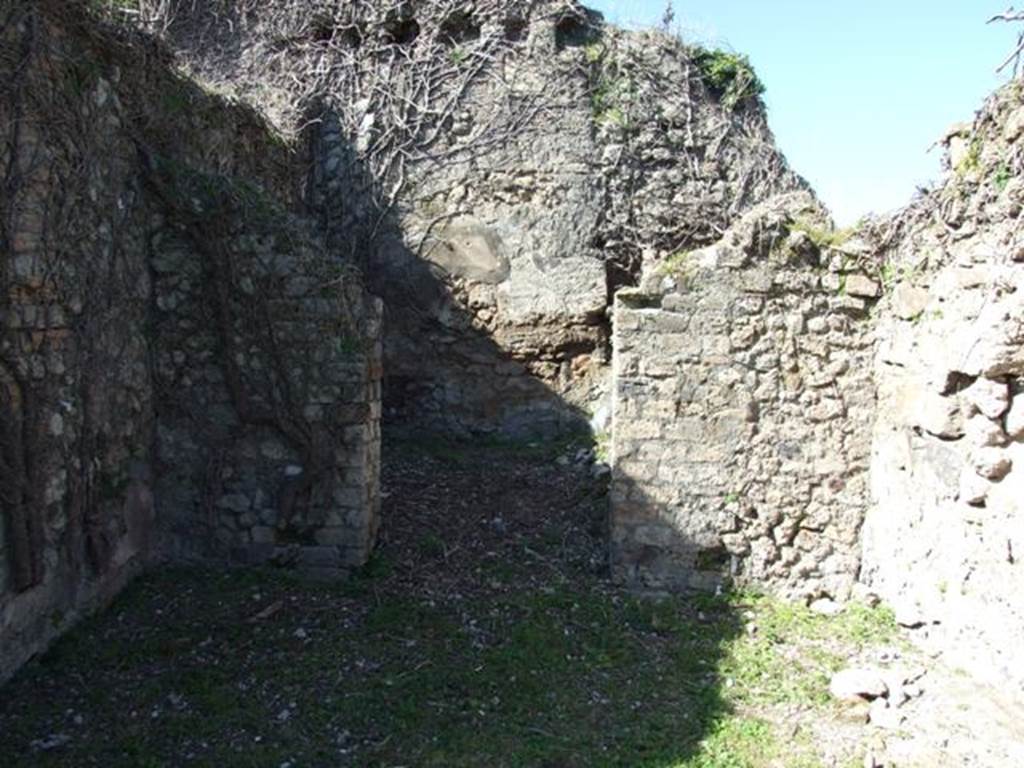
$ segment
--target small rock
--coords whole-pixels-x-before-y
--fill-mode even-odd
[[[875,607],[880,604],[881,600],[880,596],[868,585],[859,582],[854,585],[852,592],[854,599],[861,603],[870,607]]]
[[[1005,427],[1009,438],[1016,440],[1024,438],[1024,396],[1018,395],[1013,401],[1006,416]]]
[[[843,605],[829,598],[821,598],[811,603],[809,607],[812,612],[824,616],[830,617],[835,616],[843,611]]]
[[[62,733],[51,734],[42,739],[33,740],[29,745],[33,750],[42,751],[49,751],[60,748],[70,742],[71,738],[68,734]]]
[[[932,435],[948,439],[955,439],[964,435],[964,425],[961,409],[957,399],[943,396],[933,392],[927,392],[917,402],[915,412],[915,418],[920,427]]]
[[[979,447],[996,446],[1006,445],[1009,439],[1000,424],[981,414],[977,414],[968,420],[965,429],[965,434],[971,444]]]
[[[961,474],[959,485],[959,500],[967,504],[974,506],[980,505],[985,502],[991,487],[990,482],[983,478],[972,467],[965,467]]]
[[[861,668],[849,668],[835,674],[830,681],[829,690],[833,697],[842,701],[856,701],[862,699],[871,700],[884,696],[889,690],[881,676],[876,670]]]
[[[973,451],[972,462],[978,474],[985,478],[995,481],[999,480],[1006,476],[1012,468],[1012,460],[1000,448],[990,447],[985,447]]]
[[[892,301],[893,310],[897,316],[904,320],[913,320],[919,317],[926,309],[929,299],[929,294],[925,290],[906,283],[901,283],[893,290]]]
[[[1016,109],[1009,117],[1004,125],[1003,136],[1004,140],[1009,143],[1015,142],[1024,132],[1024,107]]]
[[[991,420],[999,419],[1008,409],[1010,400],[1008,387],[1006,383],[984,378],[980,378],[964,391],[967,401]]]
[[[957,169],[964,161],[968,157],[969,145],[966,135],[955,134],[948,137],[948,155],[950,168]]]
[[[881,293],[881,289],[879,283],[865,276],[856,274],[847,275],[845,286],[846,292],[849,296],[868,298],[877,298]]]

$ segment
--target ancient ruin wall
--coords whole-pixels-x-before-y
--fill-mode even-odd
[[[91,609],[108,601],[147,561],[170,556],[269,558],[328,574],[365,561],[376,530],[380,356],[378,303],[364,293],[357,275],[336,262],[303,222],[286,212],[293,196],[287,151],[250,110],[228,105],[173,72],[167,55],[151,42],[99,24],[80,4],[58,2],[0,3],[3,167],[0,364],[0,680]]]
[[[643,252],[664,253],[708,244],[743,211],[771,194],[802,187],[775,148],[756,92],[725,93],[706,83],[697,51],[662,33],[622,33],[570,0],[523,0],[467,4],[442,0],[348,4],[311,13],[306,2],[272,0],[251,14],[242,5],[230,19],[181,6],[168,38],[205,78],[258,103],[288,131],[307,125],[315,157],[309,197],[328,233],[364,232],[366,246],[356,248],[373,290],[386,302],[385,393],[391,421],[397,428],[432,428],[456,434],[498,430],[510,434],[551,433],[579,424],[607,393],[610,295],[634,278]],[[353,200],[347,192],[355,188],[373,193]]]
[[[1024,357],[1024,232],[1020,219],[1024,202],[1024,104],[1019,87],[1012,86],[993,96],[973,126],[965,126],[950,135],[950,177],[944,186],[914,203],[896,222],[898,229],[885,256],[893,285],[881,306],[875,374],[880,392],[871,463],[872,503],[863,528],[863,580],[895,608],[899,622],[920,628],[918,633],[955,665],[1004,685],[1024,686],[1024,604]]]
[[[849,597],[859,565],[859,533],[867,502],[867,471],[874,404],[868,312],[879,290],[852,254],[826,246],[824,216],[812,198],[797,195],[773,201],[749,213],[715,245],[652,264],[639,288],[619,291],[615,307],[611,516],[613,575],[621,581],[647,587],[713,589],[730,584],[756,584],[793,598]]]
[[[0,331],[0,501],[3,513],[0,548],[0,681],[32,654],[73,623],[82,611],[108,600],[140,566],[150,546],[153,516],[151,446],[155,425],[145,328],[150,282],[146,267],[145,212],[132,143],[127,137],[110,80],[87,78],[90,64],[63,32],[23,5],[0,4],[3,23],[0,45],[0,146],[4,196],[0,236],[2,324]]]

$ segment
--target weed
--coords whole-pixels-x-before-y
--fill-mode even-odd
[[[693,259],[691,251],[679,251],[665,258],[657,267],[657,274],[674,279],[681,288],[693,289],[698,267]]]
[[[858,228],[854,227],[837,229],[830,223],[806,217],[799,217],[790,223],[790,231],[803,232],[819,249],[832,248],[839,248],[851,240]]]
[[[626,106],[632,93],[632,82],[627,78],[602,75],[591,95],[592,110],[595,122],[599,125],[610,125],[625,129],[629,129],[629,121]]]
[[[710,91],[729,109],[735,109],[747,102],[761,96],[766,90],[746,56],[717,49],[696,49],[693,53],[693,59],[699,70],[703,81]]]
[[[607,52],[607,48],[604,43],[598,41],[587,44],[584,48],[584,52],[585,60],[590,64],[595,64],[601,61],[605,56]]]
[[[1005,189],[1013,175],[1012,171],[1008,163],[1004,160],[999,163],[995,170],[993,177],[993,181],[998,191],[1002,192]]]
[[[983,148],[983,141],[981,136],[975,135],[971,140],[967,151],[955,169],[956,173],[959,177],[963,177],[975,172],[980,168],[981,162],[981,156]]]
[[[458,46],[451,49],[449,53],[449,58],[452,63],[457,66],[462,64],[469,59],[469,53],[463,48]]]

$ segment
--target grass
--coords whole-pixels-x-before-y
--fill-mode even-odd
[[[829,248],[840,248],[852,239],[859,227],[836,228],[830,224],[810,218],[797,218],[790,225],[791,231],[804,232],[819,249]]]
[[[692,259],[693,253],[689,251],[679,251],[668,256],[657,266],[657,274],[674,279],[681,288],[688,289],[694,288],[695,279],[698,271],[698,264]]]
[[[706,49],[700,48],[693,51],[693,59],[707,88],[729,109],[735,109],[750,101],[759,98],[765,91],[764,85],[758,77],[746,56],[718,49]]]
[[[539,594],[509,594],[461,603],[442,603],[413,596],[375,603],[365,598],[383,576],[369,570],[353,583],[339,587],[308,585],[270,573],[170,573],[140,581],[107,615],[70,634],[8,691],[19,704],[0,708],[6,765],[178,765],[182,755],[193,754],[195,765],[261,765],[472,766],[648,766],[660,768],[754,768],[761,765],[814,765],[790,750],[767,713],[772,705],[794,702],[827,709],[826,680],[842,659],[840,651],[895,635],[895,624],[886,612],[853,606],[833,620],[759,596],[652,601],[611,592],[579,592],[568,583]],[[67,695],[34,695],[33,684],[79,687],[90,680],[98,685],[71,706],[89,725],[64,749],[34,754],[24,748],[50,731],[68,706]],[[321,626],[294,606],[297,596],[350,615],[352,622]],[[255,626],[242,618],[275,599],[287,605],[275,621]],[[295,625],[308,626],[309,640],[296,640]],[[133,681],[109,689],[104,680]],[[756,634],[743,631],[743,621],[758,627]],[[175,621],[152,620],[158,611]],[[362,594],[368,606],[347,599]]]
[[[556,464],[567,445],[544,442],[470,446],[424,441],[389,446],[385,484],[392,492],[383,544],[367,565],[342,584],[315,583],[275,570],[166,570],[140,579],[104,614],[79,626],[0,693],[0,749],[4,766],[293,766],[561,768],[808,768],[821,764],[809,735],[794,736],[794,721],[827,722],[833,706],[825,694],[829,674],[854,653],[897,636],[889,612],[852,605],[832,619],[758,594],[640,597],[615,588],[588,564],[588,553],[602,542],[585,533],[600,505],[586,470],[573,474]],[[46,751],[38,745],[60,734],[68,743]]]

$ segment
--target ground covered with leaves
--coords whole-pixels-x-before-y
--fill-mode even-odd
[[[831,619],[752,595],[689,598],[632,595],[609,584],[604,574],[605,495],[586,462],[575,462],[576,447],[403,443],[386,448],[384,527],[379,551],[367,568],[342,584],[311,583],[276,571],[164,569],[137,581],[109,611],[75,630],[0,692],[0,753],[4,766],[417,766],[729,768],[860,764],[864,747],[827,694],[828,676],[848,658],[891,639],[895,629],[885,610],[853,606]]]

